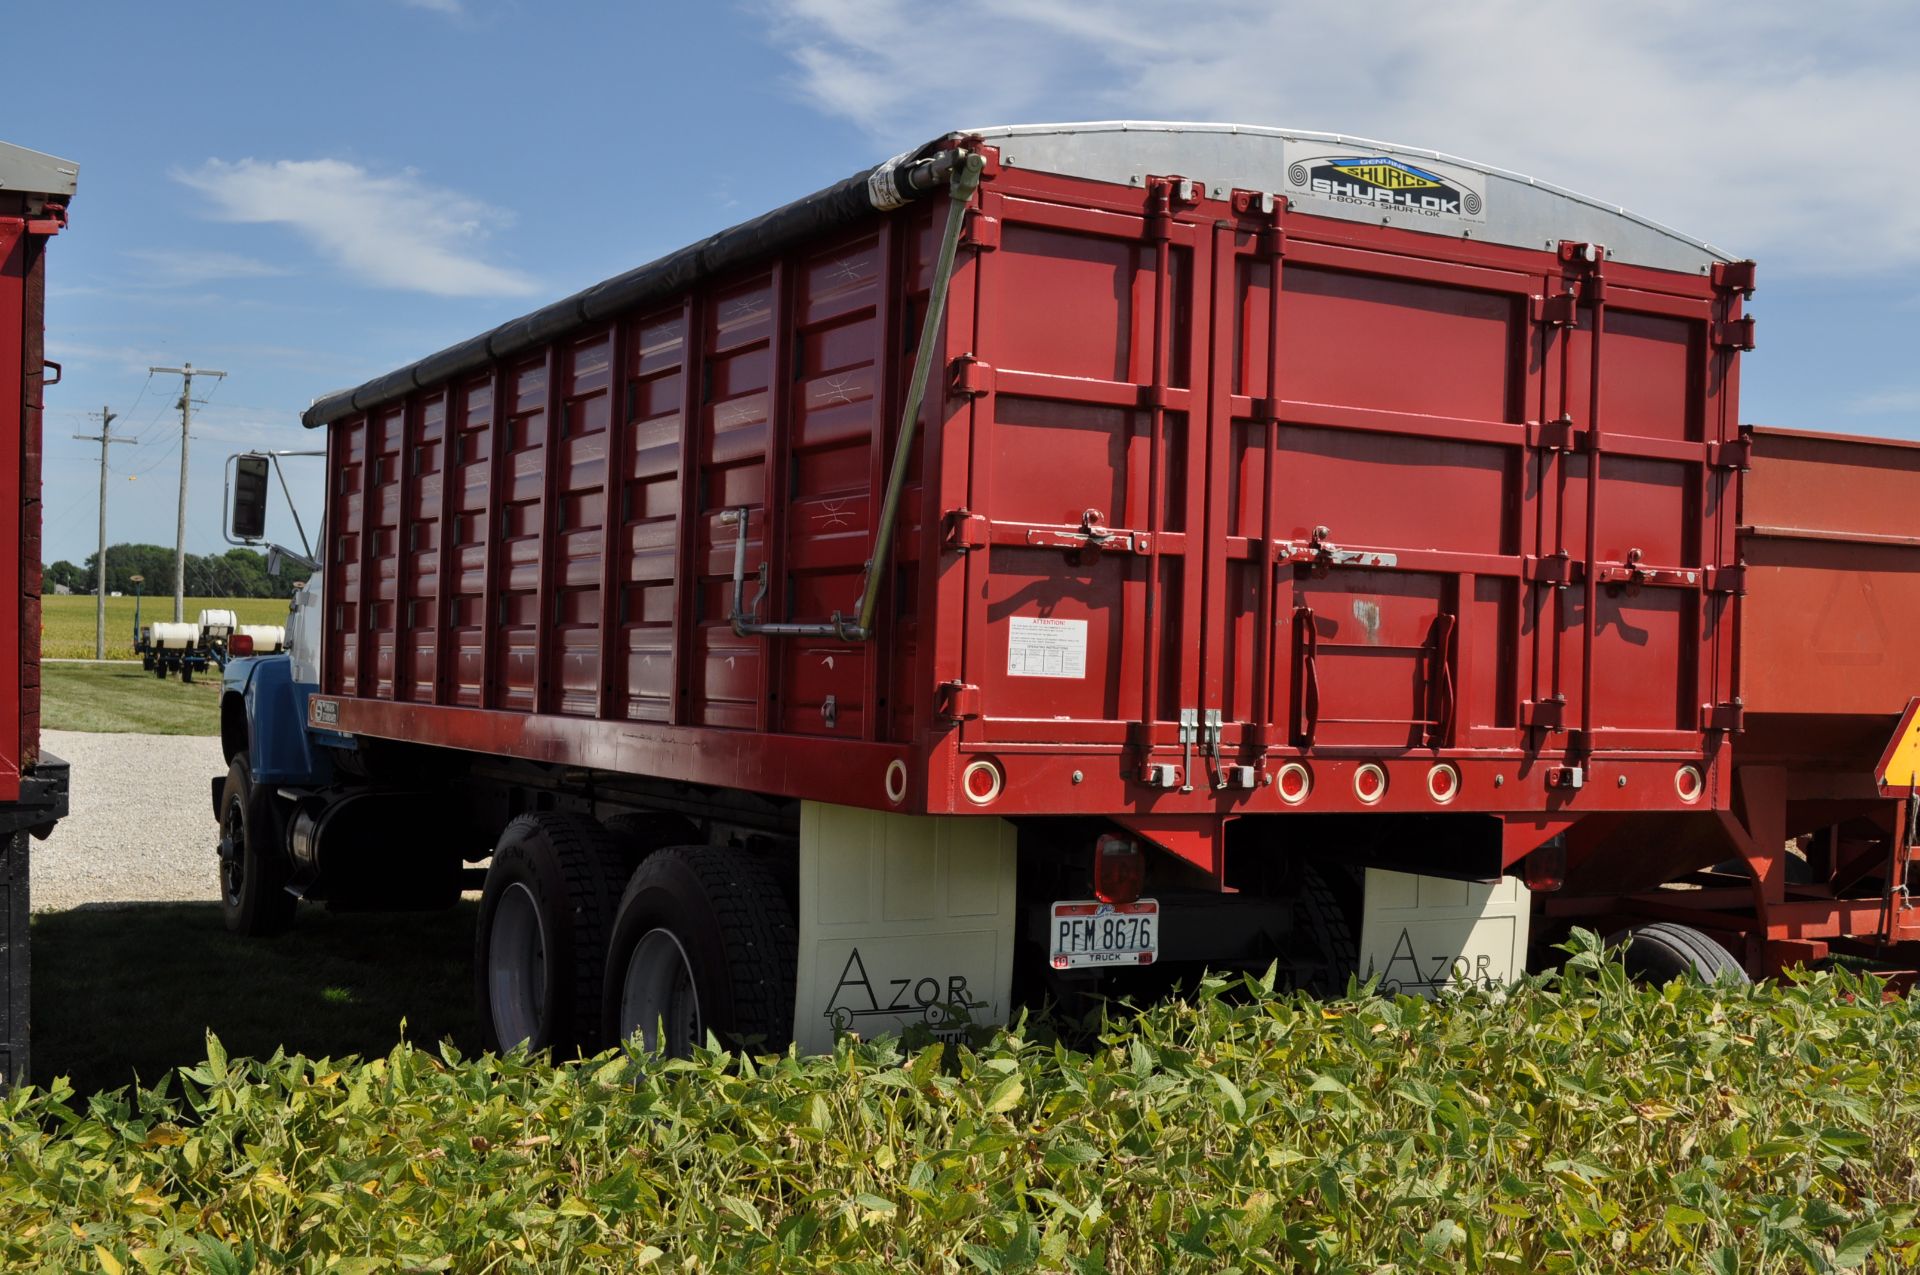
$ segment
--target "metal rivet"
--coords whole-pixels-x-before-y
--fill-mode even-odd
[[[1624,774],[1617,777],[1617,787],[1623,788],[1627,786],[1627,778]]]
[[[1074,770],[1071,775],[1071,782],[1076,785],[1081,784],[1084,778],[1083,773],[1079,770]]]
[[[1503,774],[1496,774],[1493,781],[1496,788],[1504,786],[1505,779]]]

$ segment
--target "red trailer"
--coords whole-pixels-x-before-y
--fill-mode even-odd
[[[1465,160],[1350,138],[1231,126],[1114,124],[1008,128],[956,135],[312,407],[329,449],[324,576],[297,622],[286,695],[307,729],[297,765],[260,767],[263,691],[230,685],[223,855],[307,896],[377,906],[385,873],[444,898],[460,861],[491,856],[476,953],[482,1014],[500,1041],[571,1044],[665,1023],[682,1044],[696,1025],[820,1044],[832,1029],[1003,1016],[1016,981],[1063,991],[1180,965],[1283,962],[1305,984],[1340,982],[1356,963],[1411,987],[1518,969],[1537,907],[1516,880],[1547,890],[1576,869],[1625,917],[1628,886],[1568,834],[1652,818],[1735,836],[1747,584],[1737,518],[1754,443],[1738,428],[1738,355],[1752,344],[1753,266],[1605,204]],[[1731,963],[1665,923],[1634,948],[1655,965],[1695,942],[1695,964]]]
[[[1742,721],[1732,746],[1734,805],[1711,820],[1668,821],[1644,816],[1584,821],[1571,835],[1567,892],[1550,909],[1567,916],[1661,919],[1708,930],[1760,973],[1840,952],[1894,962],[1912,972],[1920,923],[1913,901],[1916,803],[1911,799],[1920,761],[1920,533],[1920,444],[1771,428],[1751,428],[1744,435],[1751,454],[1739,519],[1743,604],[1738,660]]]
[[[0,1088],[25,1079],[28,1067],[29,951],[28,838],[45,836],[66,809],[67,768],[39,748],[41,525],[40,473],[42,389],[57,380],[58,367],[43,359],[45,243],[65,225],[66,206],[75,189],[77,169],[72,163],[0,142],[0,593],[16,613],[0,625]],[[43,368],[53,368],[54,380],[45,379]]]

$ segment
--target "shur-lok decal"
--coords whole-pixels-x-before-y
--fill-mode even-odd
[[[1292,158],[1286,172],[1292,193],[1314,196],[1352,207],[1367,207],[1440,219],[1479,221],[1484,215],[1484,194],[1467,178],[1383,155],[1326,154]]]

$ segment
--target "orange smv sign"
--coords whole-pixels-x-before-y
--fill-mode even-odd
[[[1913,789],[1920,784],[1920,696],[1910,701],[1900,719],[1900,723],[1875,771],[1876,782],[1884,789],[1890,787]]]

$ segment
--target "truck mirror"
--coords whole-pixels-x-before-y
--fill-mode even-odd
[[[270,459],[260,455],[242,455],[235,458],[235,475],[231,526],[233,538],[246,541],[256,541],[264,538]]]

